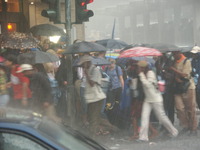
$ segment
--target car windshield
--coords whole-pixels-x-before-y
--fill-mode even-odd
[[[73,130],[73,129],[68,130],[70,129],[68,129],[63,126],[57,124],[47,119],[44,119],[38,127],[38,130],[42,132],[44,134],[58,143],[62,145],[66,148],[72,150],[90,150],[95,148],[91,146],[89,145],[91,144],[89,144],[80,138],[75,134],[73,134]]]

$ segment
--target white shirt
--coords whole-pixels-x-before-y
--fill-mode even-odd
[[[142,71],[139,75],[140,80],[141,80],[145,95],[145,101],[148,102],[162,102],[163,100],[163,98],[160,92],[157,88],[157,80],[156,76],[154,72],[150,70],[150,71],[147,72],[146,77],[145,75]]]

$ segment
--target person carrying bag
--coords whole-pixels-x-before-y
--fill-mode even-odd
[[[181,52],[177,51],[176,51],[172,53],[175,61],[174,66],[169,68],[175,73],[175,81],[178,82],[176,86],[180,85],[173,91],[175,91],[174,95],[175,101],[175,105],[177,112],[177,116],[180,122],[181,127],[182,125],[182,131],[181,129],[180,134],[188,134],[192,136],[193,134],[193,136],[197,135],[197,125],[196,106],[196,101],[195,84],[193,79],[191,76],[192,68],[191,63]],[[180,90],[182,87],[182,91]],[[189,83],[188,81],[189,79]]]

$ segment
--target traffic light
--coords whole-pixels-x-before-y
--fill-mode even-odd
[[[61,23],[60,14],[60,0],[41,0],[41,2],[46,3],[49,5],[49,9],[45,10],[42,10],[41,14],[44,18],[45,17],[49,18],[49,21],[53,21],[56,25],[57,22],[57,24]]]
[[[76,16],[76,20],[75,24],[82,24],[82,23],[90,20],[88,19],[94,15],[94,14],[92,10],[87,10],[87,4],[91,3],[94,1],[92,0],[76,0],[75,2]]]
[[[12,24],[8,23],[7,25],[7,29],[8,31],[12,31],[13,29],[13,28]]]
[[[16,23],[7,23],[7,27],[6,27],[8,32],[12,32],[16,31]]]

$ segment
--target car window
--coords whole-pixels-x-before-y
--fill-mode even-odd
[[[10,133],[0,133],[0,150],[47,150],[46,148],[40,145],[34,141],[23,136]]]
[[[60,126],[56,124],[49,120],[45,120],[39,125],[38,130],[50,138],[62,145],[66,148],[72,150],[88,150],[95,149],[88,144],[82,140],[79,139],[75,136],[67,132]]]

